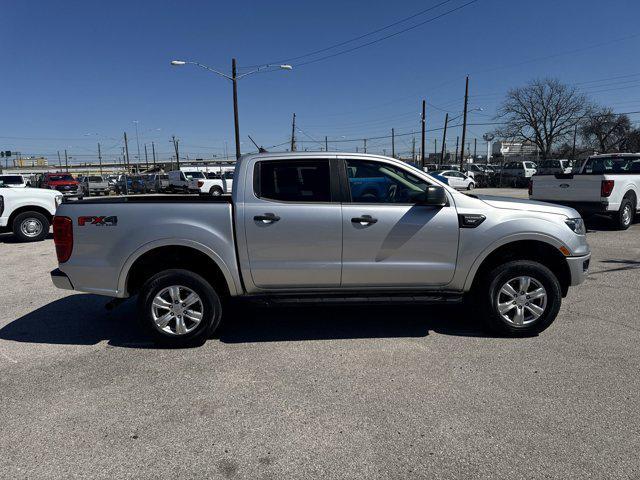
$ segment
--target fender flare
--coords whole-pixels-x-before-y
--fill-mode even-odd
[[[503,237],[487,246],[475,260],[468,272],[465,279],[463,291],[467,292],[470,290],[478,270],[486,258],[497,249],[510,243],[521,241],[537,241],[545,243],[557,249],[565,245],[553,236],[537,232],[523,232]]]
[[[205,245],[195,241],[187,239],[165,238],[146,243],[130,254],[121,268],[118,279],[117,296],[123,298],[128,296],[126,289],[126,283],[130,270],[133,265],[141,256],[150,251],[161,247],[180,246],[192,248],[205,254],[214,261],[224,276],[230,295],[233,296],[238,295],[238,289],[229,268],[219,255],[213,250]]]

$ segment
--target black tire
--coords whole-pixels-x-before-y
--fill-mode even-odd
[[[219,196],[223,195],[223,190],[218,186],[212,186],[209,192],[212,196]]]
[[[619,211],[613,215],[613,220],[617,229],[620,230],[626,230],[633,224],[635,213],[635,206],[630,198],[626,197],[622,200]]]
[[[470,182],[467,187],[467,191],[468,189],[469,191],[474,189],[475,188],[475,184],[472,182]]]
[[[39,212],[31,211],[27,211],[16,216],[12,224],[12,231],[19,241],[24,242],[30,242],[41,241],[45,239],[49,232],[50,227],[50,223],[47,217]],[[33,234],[29,234],[29,228],[36,228],[40,230],[34,231]],[[30,222],[28,224],[24,222]]]
[[[176,269],[168,269],[155,275],[145,282],[139,294],[138,302],[139,320],[145,331],[150,335],[154,342],[165,346],[178,347],[201,345],[210,337],[220,324],[222,313],[221,301],[214,289],[204,278],[188,270]],[[202,306],[202,317],[199,324],[190,332],[180,335],[163,331],[156,325],[152,311],[152,304],[156,296],[163,290],[172,286],[179,286],[188,288],[199,296]],[[173,319],[168,326],[170,330],[175,330],[175,322]]]
[[[535,335],[548,328],[555,319],[561,306],[562,292],[560,284],[556,276],[545,266],[535,261],[523,260],[519,260],[506,263],[495,268],[477,282],[474,298],[476,304],[482,314],[485,326],[492,332],[500,335],[517,337]],[[546,303],[543,313],[536,319],[522,325],[517,325],[504,319],[498,310],[498,293],[507,281],[522,276],[530,277],[543,286],[546,292]],[[526,315],[530,313],[522,307]]]

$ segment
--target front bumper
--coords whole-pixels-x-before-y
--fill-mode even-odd
[[[63,272],[59,269],[56,269],[52,271],[51,270],[50,275],[53,283],[57,288],[61,289],[70,290],[75,290],[68,276]]]
[[[571,278],[570,282],[570,286],[575,286],[583,283],[588,275],[591,253],[583,256],[573,257],[566,257],[567,264],[569,268]]]

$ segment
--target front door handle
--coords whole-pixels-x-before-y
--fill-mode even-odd
[[[354,223],[358,223],[363,226],[368,225],[375,224],[378,220],[374,218],[369,215],[361,215],[363,216],[351,218],[351,222]]]
[[[265,213],[264,215],[260,215],[254,216],[254,220],[256,221],[260,221],[266,224],[270,224],[276,222],[280,220],[280,217],[272,213]]]

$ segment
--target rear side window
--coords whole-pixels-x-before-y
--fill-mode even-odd
[[[254,175],[254,189],[257,197],[271,200],[291,202],[331,202],[330,185],[330,169],[328,160],[294,161],[262,161],[257,163]]]

